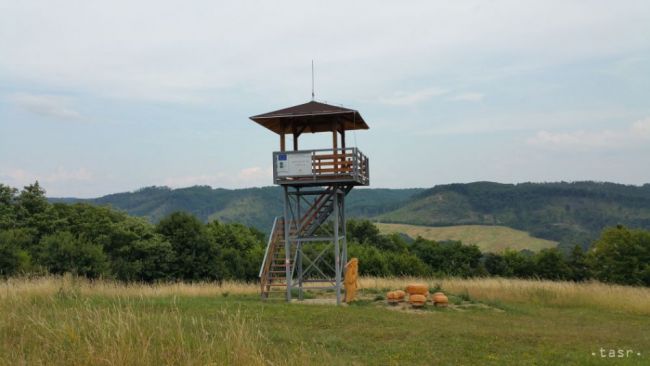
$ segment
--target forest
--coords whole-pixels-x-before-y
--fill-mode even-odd
[[[80,202],[74,203],[49,202],[42,187],[36,182],[20,190],[0,184],[0,276],[61,274],[69,273],[90,278],[112,278],[122,281],[152,282],[161,281],[220,281],[232,279],[255,281],[265,249],[265,234],[256,228],[237,223],[226,223],[215,220],[206,223],[191,213],[178,211],[168,214],[155,223],[109,207]],[[586,251],[578,244],[568,251],[551,248],[534,253],[529,251],[506,251],[500,254],[482,253],[478,247],[455,241],[439,242],[397,234],[382,235],[371,221],[358,219],[348,221],[347,234],[350,256],[359,258],[361,275],[386,276],[412,275],[416,276],[467,277],[491,276],[580,281],[593,279],[610,283],[650,286],[650,231],[628,228],[621,225],[605,228]],[[305,250],[319,250],[316,244]]]
[[[467,225],[500,225],[528,232],[535,237],[559,242],[559,249],[567,255],[577,243],[586,251],[605,228],[618,225],[634,228],[650,230],[650,184],[639,186],[587,181],[581,182],[532,183],[506,184],[487,182],[439,185],[429,189],[354,189],[346,199],[347,217],[382,222],[434,226]],[[232,190],[202,186],[183,188],[149,187],[130,192],[112,194],[94,199],[50,198],[52,202],[80,202],[111,206],[135,216],[144,217],[154,223],[176,211],[190,212],[204,222],[214,221],[242,223],[265,232],[269,231],[274,216],[282,211],[281,189],[277,187],[249,188]]]

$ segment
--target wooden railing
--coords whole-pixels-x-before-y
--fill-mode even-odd
[[[350,180],[365,185],[369,184],[369,162],[367,157],[357,148],[342,148],[340,149],[331,149],[305,150],[273,153],[274,167],[274,182],[279,184],[289,182],[316,180]]]
[[[272,261],[272,257],[279,242],[283,239],[284,227],[284,217],[275,217],[270,235],[268,241],[266,248],[265,253],[258,277],[260,278],[261,291],[263,295],[266,291],[266,287],[268,283],[268,278],[271,265]]]

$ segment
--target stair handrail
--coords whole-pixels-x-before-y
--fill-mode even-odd
[[[325,190],[315,201],[310,207],[306,213],[299,219],[300,223],[300,228],[298,234],[299,236],[303,234],[304,230],[309,227],[318,213],[323,207],[328,198],[331,194],[331,190],[332,188],[328,186]]]
[[[263,273],[265,268],[267,259],[269,254],[269,251],[275,239],[276,233],[276,228],[278,221],[283,218],[280,216],[276,216],[274,219],[270,235],[269,234],[269,239],[266,247],[265,252],[259,274],[258,275],[259,278],[262,278]]]

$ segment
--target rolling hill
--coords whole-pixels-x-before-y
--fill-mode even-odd
[[[377,226],[381,233],[387,234],[394,233],[402,233],[407,235],[412,238],[420,237],[431,240],[438,241],[455,240],[460,241],[466,244],[475,244],[484,252],[500,253],[507,249],[512,249],[517,251],[524,250],[538,251],[542,249],[556,247],[558,243],[553,241],[532,237],[526,232],[502,226],[478,225],[461,225],[438,227],[425,226],[402,224],[378,223]]]
[[[560,247],[567,248],[577,244],[587,247],[598,235],[604,227],[621,224],[632,227],[650,229],[650,184],[639,186],[594,182],[577,182],[504,184],[488,182],[476,183],[441,185],[428,189],[356,189],[351,192],[345,204],[349,218],[369,218],[377,222],[430,226],[479,225],[503,226],[527,232],[533,237],[559,242]],[[132,192],[120,193],[89,200],[67,199],[51,199],[56,202],[75,202],[80,201],[112,206],[133,215],[146,217],[155,222],[172,212],[179,210],[192,213],[206,221],[215,219],[228,222],[240,222],[264,231],[269,230],[273,217],[282,213],[281,189],[277,187],[252,188],[231,190],[201,186],[173,189],[165,187],[148,187]]]
[[[187,188],[173,189],[166,187],[146,187],[133,192],[117,193],[94,199],[51,198],[51,202],[84,202],[102,205],[108,205],[136,216],[146,217],[154,223],[174,211],[184,211],[192,213],[204,221],[217,220],[228,222],[238,222],[265,231],[269,230],[275,216],[281,215],[283,211],[282,190],[278,187],[249,188],[232,190],[203,186],[196,186]],[[346,209],[349,217],[373,217],[398,208],[412,196],[425,190],[423,189],[368,189],[363,188],[353,190],[346,199]]]
[[[650,228],[650,183],[643,186],[629,186],[611,183],[601,183],[597,182],[500,184],[488,182],[437,186],[414,195],[409,201],[395,210],[375,216],[376,221],[431,226],[470,225],[501,225],[528,232],[533,236],[559,242],[560,247],[568,248],[577,244],[587,247],[598,235],[603,228],[620,224],[632,227]]]

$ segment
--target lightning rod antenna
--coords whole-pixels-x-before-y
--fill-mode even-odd
[[[312,94],[311,92],[312,97],[312,101],[316,100],[315,99],[314,86],[314,63],[312,58],[311,68],[312,74]]]

